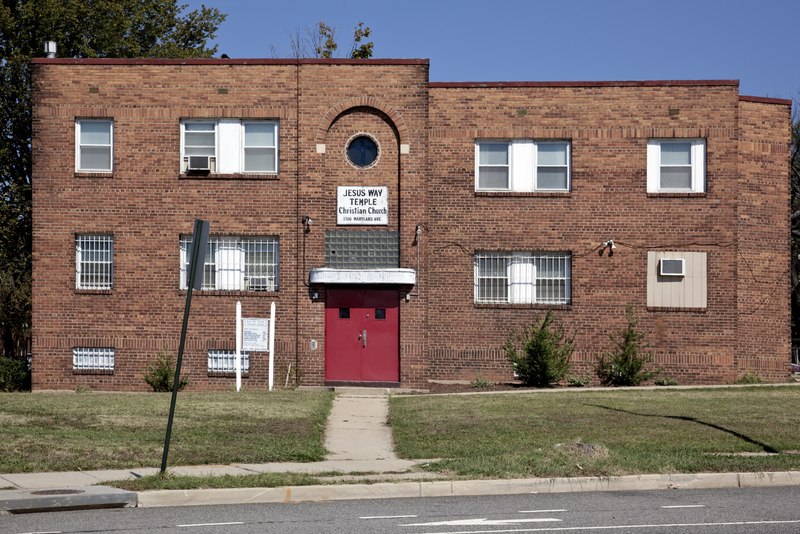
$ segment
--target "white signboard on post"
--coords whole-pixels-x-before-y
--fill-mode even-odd
[[[367,186],[337,186],[337,225],[389,225],[388,193],[388,187],[384,186],[371,187]]]
[[[269,319],[263,318],[242,318],[242,351],[265,352],[269,352]]]

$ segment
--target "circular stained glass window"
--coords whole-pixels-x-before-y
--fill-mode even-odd
[[[347,146],[347,156],[349,161],[354,165],[361,168],[368,167],[375,163],[378,156],[378,146],[375,140],[369,136],[365,135],[360,135],[353,138]]]

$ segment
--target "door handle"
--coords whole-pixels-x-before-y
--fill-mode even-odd
[[[364,329],[359,337],[362,343],[362,347],[365,348],[366,348],[367,344],[367,331]]]

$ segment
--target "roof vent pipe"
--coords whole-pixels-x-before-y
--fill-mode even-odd
[[[45,43],[44,50],[47,58],[52,59],[56,57],[57,46],[55,41],[46,41]]]

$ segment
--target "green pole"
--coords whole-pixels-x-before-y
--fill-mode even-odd
[[[195,223],[193,238],[192,254],[188,276],[186,301],[174,378],[170,408],[160,471],[163,476],[166,471],[172,427],[180,380],[180,374],[187,330],[193,288],[195,284],[197,268],[197,261],[205,256],[206,239],[200,241],[202,232],[207,235],[207,231],[201,232],[204,222],[198,219]]]

